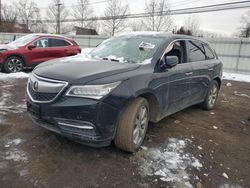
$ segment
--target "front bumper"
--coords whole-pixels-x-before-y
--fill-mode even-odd
[[[89,99],[68,97],[53,103],[34,103],[28,99],[27,102],[27,109],[30,114],[32,121],[36,124],[51,131],[55,132],[70,139],[83,144],[98,147],[108,146],[113,139],[115,134],[116,128],[116,124],[120,111],[119,109],[115,108],[110,105],[100,101]]]

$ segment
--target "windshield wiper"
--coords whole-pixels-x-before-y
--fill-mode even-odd
[[[116,59],[104,57],[105,58],[101,58],[104,60],[108,60],[117,62],[121,62],[117,59]]]
[[[105,57],[101,58],[104,60],[108,60],[118,62],[131,63],[136,64],[137,62],[133,60],[127,59],[122,60],[122,61],[118,59],[111,58]]]

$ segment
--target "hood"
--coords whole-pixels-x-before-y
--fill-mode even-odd
[[[139,67],[141,65],[136,64],[122,63],[103,60],[87,58],[81,55],[78,55],[73,57],[62,58],[51,60],[45,63],[43,63],[36,67],[33,72],[37,75],[43,77],[57,80],[66,81],[72,84],[84,84],[90,81],[121,73],[133,70]]]
[[[17,46],[8,44],[3,44],[1,45],[0,46],[0,50],[14,50],[18,48]]]

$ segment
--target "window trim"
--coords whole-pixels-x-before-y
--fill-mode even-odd
[[[175,39],[168,44],[161,57],[160,60],[163,60],[164,59],[164,55],[165,55],[169,46],[176,42],[181,41],[185,41],[185,44],[186,48],[187,48],[187,41],[195,41],[199,42],[203,44],[207,44],[209,47],[210,48],[211,48],[207,42],[204,42],[201,40],[193,38],[195,39],[182,38],[184,39]],[[189,55],[188,50],[186,49],[186,53],[187,59],[188,60]],[[192,62],[187,61],[186,63],[182,63],[184,64],[189,63],[194,63]],[[215,58],[216,60],[216,55]]]
[[[202,46],[204,50],[205,59],[204,60],[194,61],[190,61],[189,57],[190,59],[190,53],[188,49],[188,63],[191,63],[204,61],[208,60],[207,57],[206,52],[204,46],[205,43],[202,41],[196,41],[200,43],[201,43]],[[195,44],[193,44],[193,45],[199,49],[201,52],[201,49]],[[196,42],[192,40],[187,41],[190,42],[192,44],[192,42]],[[189,46],[188,42],[187,45]]]
[[[57,39],[65,41],[69,43],[69,45],[65,46],[59,46],[51,47],[49,48],[54,48],[67,47],[74,45],[69,41],[65,39],[59,38],[51,37],[51,39]]]
[[[31,42],[31,44],[35,45],[34,44],[34,43],[43,39],[48,39],[49,41],[49,37],[43,37],[38,39],[37,39]],[[37,47],[36,45],[36,48],[41,49],[46,49],[50,47],[43,47],[45,48],[41,47]]]
[[[206,60],[211,60],[216,59],[216,55],[214,51],[215,50],[211,50],[213,49],[206,43],[203,43],[203,46],[205,50],[206,56]],[[209,49],[213,56],[213,58],[208,58],[206,51],[205,46]]]
[[[182,63],[184,62],[180,63],[177,64],[186,64],[187,63],[187,57],[188,59],[187,53],[187,49],[186,40],[185,40],[180,39],[176,40],[170,43],[165,50],[162,57],[161,58],[162,61],[166,53],[169,53],[167,51],[168,47],[177,42],[184,42],[184,44],[183,55],[186,56],[182,59],[185,60],[186,60],[186,62]]]
[[[35,42],[45,38],[46,40],[46,38],[49,39],[58,39],[67,41],[70,45],[66,46],[61,46],[53,47],[39,48],[40,49],[56,48],[63,48],[73,46],[73,43],[66,39],[57,37],[49,36],[43,36],[41,37],[36,39],[30,42],[26,47],[27,49],[29,45],[34,43]]]

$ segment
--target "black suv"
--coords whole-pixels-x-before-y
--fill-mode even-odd
[[[36,67],[30,76],[27,86],[27,108],[34,123],[78,142],[93,146],[108,146],[113,140],[117,147],[129,152],[135,152],[143,142],[149,121],[157,122],[169,115],[195,104],[200,104],[204,109],[209,110],[213,108],[216,102],[221,83],[222,65],[215,52],[207,42],[193,37],[181,35],[172,35],[161,33],[133,33],[109,39],[105,41],[85,56],[81,55],[53,60],[47,62]]]

